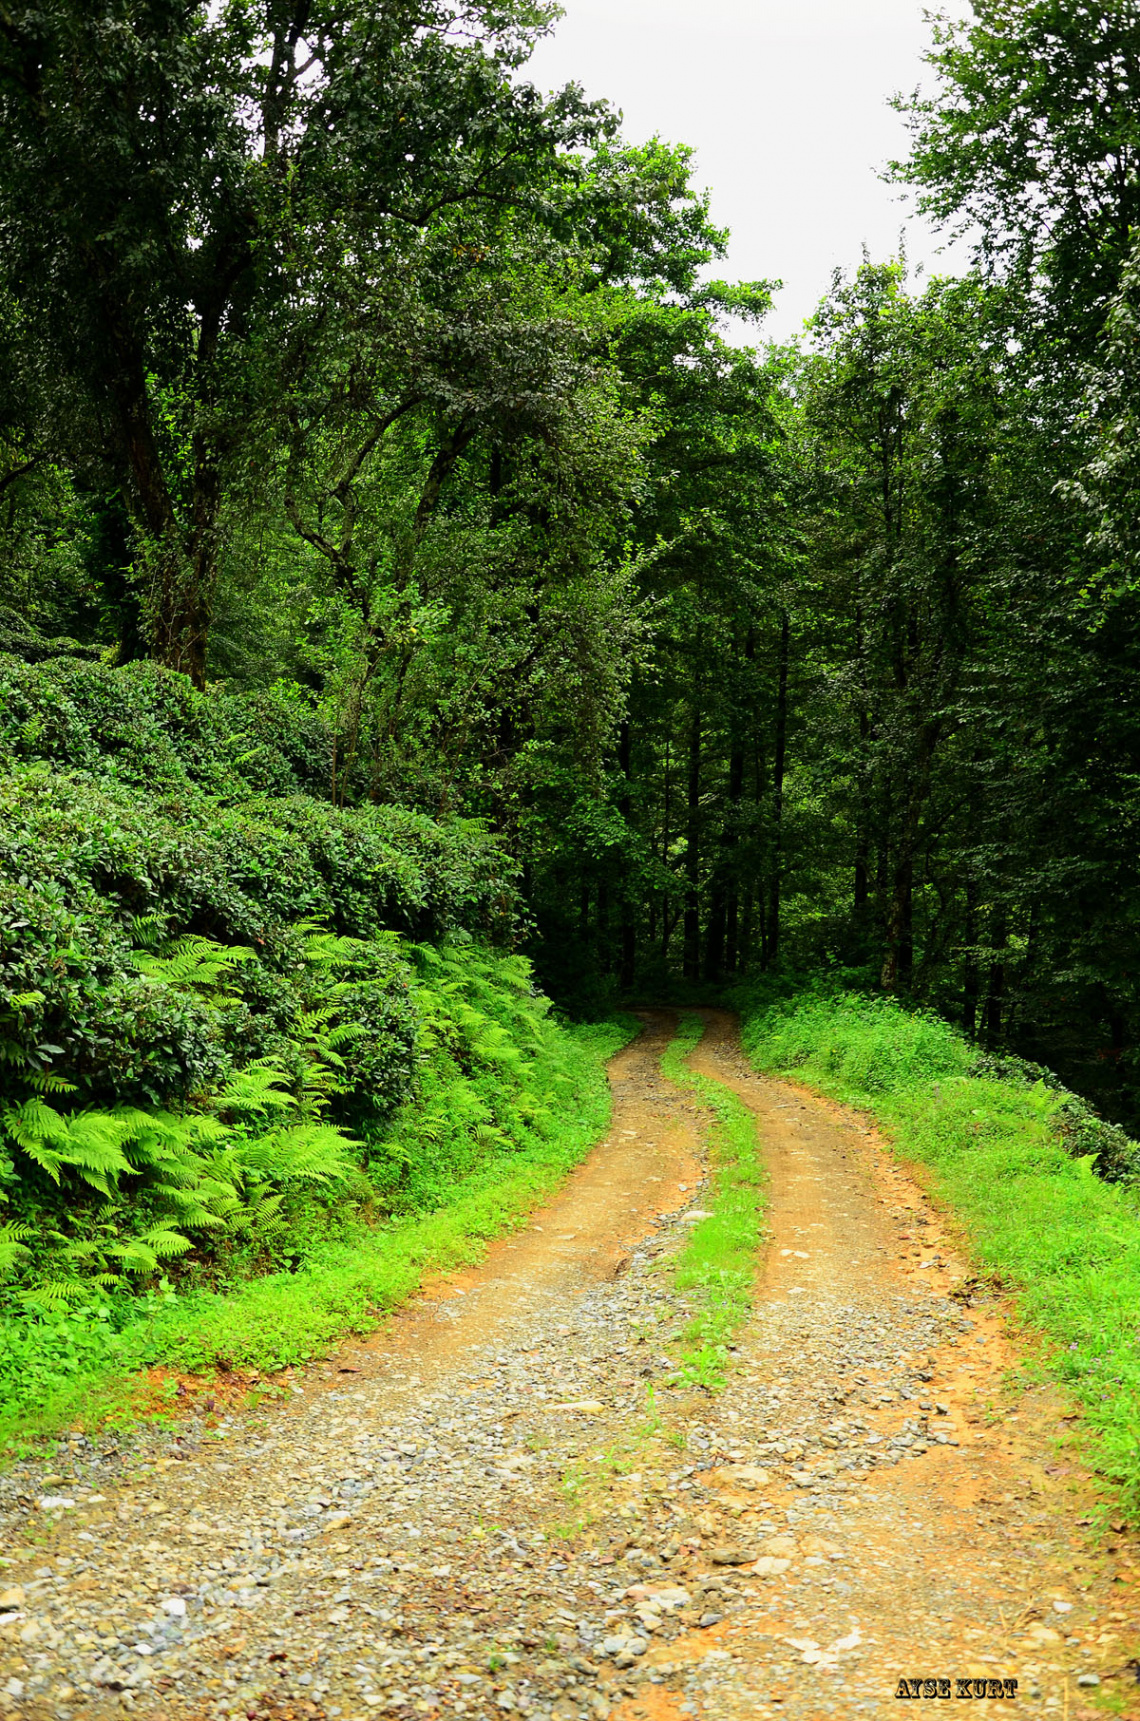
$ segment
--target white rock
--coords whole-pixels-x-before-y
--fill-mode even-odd
[[[631,1656],[635,1657],[643,1654],[649,1646],[644,1638],[626,1633],[612,1635],[604,1639],[601,1646],[605,1654],[612,1657]]]
[[[163,1599],[160,1605],[163,1611],[176,1618],[184,1618],[187,1613],[187,1602],[180,1596],[170,1596]]]
[[[73,1509],[76,1505],[75,1498],[59,1495],[45,1495],[39,1498],[38,1504],[40,1509],[46,1511]]]

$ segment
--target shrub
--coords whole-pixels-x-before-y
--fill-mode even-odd
[[[32,663],[11,655],[0,655],[0,752],[12,761],[49,763],[62,771],[80,771],[155,791],[196,788],[215,795],[238,798],[257,791],[329,793],[333,740],[311,705],[283,690],[244,697],[197,692],[183,676],[146,661],[117,667],[67,656]]]
[[[0,659],[0,745],[8,744],[8,774],[0,776],[0,1306],[59,1327],[48,1349],[101,1345],[117,1321],[118,1302],[150,1294],[164,1280],[185,1284],[238,1277],[303,1260],[320,1241],[344,1235],[362,1211],[415,1212],[450,1199],[456,1182],[503,1156],[538,1147],[550,1125],[555,1035],[525,965],[486,947],[514,936],[517,902],[513,867],[498,844],[477,821],[440,821],[401,808],[339,808],[303,790],[324,787],[328,736],[304,700],[281,693],[244,700],[196,693],[185,680],[150,666]],[[80,1319],[79,1311],[102,1297],[112,1328]]]

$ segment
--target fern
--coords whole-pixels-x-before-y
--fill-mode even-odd
[[[247,1200],[236,1208],[229,1224],[229,1230],[236,1235],[250,1235],[260,1243],[266,1243],[285,1229],[287,1222],[281,1211],[284,1200],[284,1192],[271,1193],[268,1189],[252,1190]]]
[[[231,985],[234,970],[255,959],[256,953],[248,947],[222,945],[208,938],[188,934],[178,939],[162,954],[155,954],[144,949],[135,949],[135,962],[140,972],[148,978],[178,990],[193,990],[209,998],[216,1004],[235,998],[237,994]]]
[[[154,951],[161,942],[166,931],[167,917],[155,911],[148,914],[131,916],[129,924],[132,939],[135,945],[146,951]]]
[[[52,1109],[40,1098],[30,1098],[18,1106],[7,1105],[0,1114],[0,1124],[10,1140],[59,1184],[62,1170],[75,1170],[84,1181],[104,1195],[110,1195],[110,1182],[133,1168],[121,1149],[129,1134],[112,1112],[82,1111],[69,1118]]]
[[[19,1293],[19,1300],[33,1312],[49,1314],[65,1310],[73,1303],[83,1300],[88,1294],[91,1281],[74,1277],[69,1279],[47,1278],[38,1280],[30,1287]]]
[[[9,1276],[19,1257],[30,1253],[25,1246],[27,1240],[34,1235],[32,1226],[17,1222],[8,1222],[0,1227],[0,1278]]]
[[[264,1114],[270,1111],[287,1109],[297,1104],[294,1098],[287,1090],[288,1076],[270,1060],[265,1059],[254,1062],[235,1072],[222,1087],[204,1102],[215,1112],[257,1113]]]
[[[78,1091],[76,1084],[62,1077],[43,1070],[38,1070],[31,1074],[29,1081],[34,1091],[41,1094],[45,1093],[64,1094]]]
[[[273,1130],[246,1143],[239,1149],[242,1165],[280,1183],[299,1181],[316,1182],[347,1182],[356,1171],[355,1156],[359,1144],[332,1126],[319,1123],[301,1123],[288,1128]]]

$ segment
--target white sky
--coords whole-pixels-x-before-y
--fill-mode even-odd
[[[889,159],[906,153],[905,125],[886,103],[895,89],[911,90],[928,73],[920,58],[929,36],[921,0],[563,0],[566,15],[529,64],[526,75],[544,89],[578,80],[591,97],[606,97],[624,112],[623,133],[632,142],[655,135],[696,148],[696,184],[711,187],[713,219],[733,230],[729,258],[716,272],[730,279],[781,278],[785,284],[758,338],[794,336],[828,288],[834,267],[856,268],[864,241],[877,260],[894,254],[905,222],[908,258],[933,273],[951,273],[962,266],[963,251],[937,253],[945,242],[913,214],[909,201],[876,176]]]

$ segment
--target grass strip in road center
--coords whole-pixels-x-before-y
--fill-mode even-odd
[[[686,1060],[701,1040],[705,1027],[699,1015],[684,1014],[678,1033],[662,1056],[662,1070],[671,1081],[694,1090],[714,1116],[709,1141],[712,1170],[709,1216],[693,1224],[686,1246],[674,1262],[674,1281],[677,1291],[697,1293],[698,1310],[681,1337],[681,1379],[715,1391],[724,1385],[732,1339],[751,1313],[764,1206],[762,1161],[755,1119],[748,1107],[722,1084],[689,1068]]]

